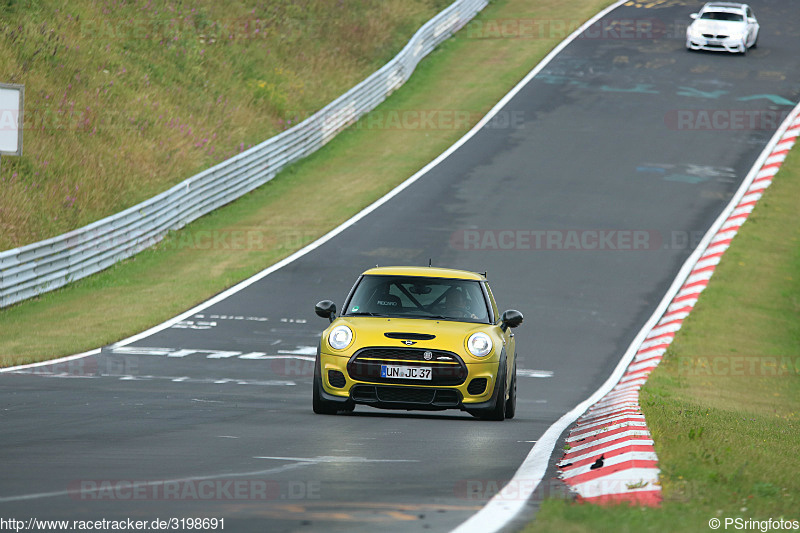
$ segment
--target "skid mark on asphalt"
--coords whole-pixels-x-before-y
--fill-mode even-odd
[[[726,184],[732,184],[738,179],[735,170],[729,167],[717,167],[706,165],[684,164],[667,164],[645,163],[635,168],[637,174],[650,175],[657,177],[665,181],[680,182],[694,185],[707,182],[712,180],[719,183]]]

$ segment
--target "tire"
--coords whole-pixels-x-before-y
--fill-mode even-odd
[[[505,419],[513,419],[515,415],[516,407],[516,390],[517,386],[516,369],[516,356],[511,381],[508,400],[506,401],[505,410]]]

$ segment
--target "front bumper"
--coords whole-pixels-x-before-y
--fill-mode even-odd
[[[349,358],[320,353],[320,396],[326,400],[346,404],[351,402],[385,409],[430,410],[458,409],[465,410],[483,410],[495,406],[500,362],[466,363],[454,354],[456,360],[444,364],[433,362],[415,361],[411,358],[401,361],[372,358],[359,358],[359,353]],[[417,381],[381,378],[377,368],[386,363],[433,367],[431,381]]]
[[[746,46],[741,40],[735,39],[723,39],[719,40],[715,39],[709,39],[702,37],[687,37],[686,44],[686,48],[693,50],[718,51],[723,51],[733,53],[741,53],[746,51]]]

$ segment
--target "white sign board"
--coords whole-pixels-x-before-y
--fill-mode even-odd
[[[0,155],[22,155],[24,86],[23,85],[5,84],[0,83]]]

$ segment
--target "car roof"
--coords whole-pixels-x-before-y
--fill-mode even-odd
[[[711,9],[741,10],[745,9],[747,6],[747,4],[727,2],[709,2],[704,5],[702,9],[703,11]]]
[[[363,275],[395,275],[425,277],[436,278],[446,278],[485,281],[484,275],[469,271],[455,269],[436,267],[395,266],[388,267],[378,267],[372,268],[364,272]]]

